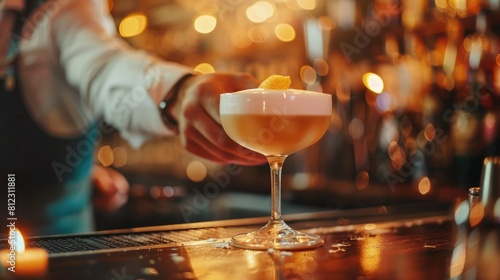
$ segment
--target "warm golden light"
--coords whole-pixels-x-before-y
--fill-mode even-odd
[[[249,250],[245,250],[245,256],[247,263],[247,269],[253,269],[257,267],[258,265],[257,259],[255,253],[255,252]]]
[[[210,15],[202,15],[197,17],[194,21],[194,27],[196,31],[203,34],[207,34],[212,32],[215,28],[217,24],[217,20],[214,16]]]
[[[483,220],[485,212],[484,205],[480,202],[476,204],[475,204],[470,211],[469,220],[470,225],[473,227],[477,226]]]
[[[428,193],[430,191],[431,187],[431,183],[429,178],[425,176],[420,181],[418,185],[418,189],[420,193],[420,194],[424,195]]]
[[[375,93],[376,93],[380,94],[383,90],[384,89],[384,85],[383,81],[381,77],[374,73],[369,72],[364,74],[363,73],[362,79],[363,83],[367,88]]]
[[[45,279],[46,274],[48,267],[49,256],[47,251],[45,249],[33,247],[26,248],[24,239],[20,231],[16,228],[8,226],[10,227],[9,236],[9,248],[0,250],[0,261],[2,264],[2,268],[6,268],[7,273],[13,272],[15,277],[11,279]],[[4,276],[3,271],[0,275]],[[8,277],[6,278],[10,279],[12,278]]]
[[[195,72],[198,72],[204,74],[210,73],[214,73],[215,71],[215,69],[211,64],[207,63],[199,63],[194,69]]]
[[[97,155],[97,158],[101,165],[105,166],[109,166],[113,164],[114,160],[114,157],[112,149],[110,146],[106,145],[99,148]]]
[[[246,9],[246,15],[248,19],[252,22],[257,23],[261,23],[273,16],[274,12],[274,6],[270,3],[266,1],[257,1]]]
[[[382,239],[380,235],[365,238],[361,245],[360,252],[360,261],[361,267],[365,272],[369,273],[373,273],[377,271],[380,265],[381,261],[381,250],[383,246],[382,243]]]
[[[121,36],[126,38],[128,37],[132,37],[138,35],[144,31],[146,29],[147,25],[147,19],[145,15],[141,14],[131,14],[126,17],[120,22],[119,27],[119,32]]]
[[[278,39],[284,42],[289,42],[294,40],[296,36],[295,30],[291,25],[283,23],[284,24],[278,24],[275,28],[275,34]]]
[[[187,165],[186,170],[186,174],[189,179],[195,182],[199,182],[206,178],[207,172],[207,168],[202,162],[195,160],[194,160]]]

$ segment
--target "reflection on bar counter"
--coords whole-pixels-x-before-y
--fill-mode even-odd
[[[473,187],[469,189],[468,201],[463,201],[456,206],[454,214],[457,227],[457,234],[450,267],[450,279],[497,279],[500,275],[500,269],[497,264],[500,263],[500,157],[495,156],[493,157],[488,157],[484,160],[479,187]]]

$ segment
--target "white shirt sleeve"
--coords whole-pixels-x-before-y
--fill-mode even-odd
[[[103,1],[77,1],[65,0],[57,7],[47,12],[38,23],[24,48],[24,73],[33,79],[40,78],[40,68],[33,65],[47,64],[51,74],[43,73],[50,80],[38,86],[53,88],[48,90],[36,89],[32,82],[28,82],[25,97],[28,101],[35,117],[42,125],[55,134],[64,133],[64,129],[51,127],[50,122],[69,126],[73,121],[75,126],[86,127],[92,122],[103,120],[115,127],[133,146],[139,146],[150,137],[174,135],[163,124],[157,105],[180,78],[192,70],[176,63],[164,62],[141,51],[133,49],[117,36],[114,24],[102,5]],[[37,58],[39,45],[45,45],[53,55],[46,59]],[[39,91],[38,97],[30,97],[30,89],[35,92]],[[70,89],[62,90],[65,83]],[[45,102],[42,107],[36,102]]]

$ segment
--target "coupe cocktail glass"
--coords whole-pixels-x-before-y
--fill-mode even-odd
[[[323,241],[319,235],[300,232],[292,229],[283,221],[281,213],[281,172],[283,164],[287,156],[310,146],[316,142],[323,136],[329,125],[332,109],[331,95],[322,93],[292,89],[281,90],[261,89],[250,89],[232,93],[225,93],[220,95],[220,115],[223,128],[231,139],[245,147],[266,156],[270,166],[271,174],[272,200],[270,221],[263,227],[253,232],[241,234],[232,237],[231,244],[239,248],[264,250],[271,248],[281,250],[292,250],[312,248],[323,245]]]

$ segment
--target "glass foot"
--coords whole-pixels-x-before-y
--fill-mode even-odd
[[[231,240],[231,245],[239,248],[257,250],[266,250],[270,248],[278,250],[299,250],[315,248],[323,245],[323,240],[319,235],[300,232],[292,229],[282,220],[275,221],[271,220],[265,226],[258,230],[248,233],[236,235]]]

